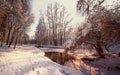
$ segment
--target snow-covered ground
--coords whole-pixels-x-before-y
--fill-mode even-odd
[[[0,48],[0,75],[85,75],[79,72],[80,73],[78,73],[71,70],[64,66],[62,66],[54,62],[48,58],[44,56],[45,54],[44,52],[37,48],[32,46],[20,46],[15,49],[15,50],[11,48],[11,49],[4,48]]]

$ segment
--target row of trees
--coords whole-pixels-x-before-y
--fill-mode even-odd
[[[26,30],[27,30],[30,24],[33,20],[33,16],[30,12],[30,1],[28,0],[0,0],[0,37],[1,47],[4,44],[8,45],[8,47],[12,46],[10,45],[14,43],[14,49],[16,45],[16,44],[21,42],[23,39],[23,38],[27,37],[28,39],[28,35],[26,34]]]
[[[45,14],[41,13],[40,16],[38,27],[37,26],[36,36],[35,36],[37,41],[39,45],[43,44],[52,45],[61,45],[65,42],[68,37],[69,34],[71,30],[71,26],[70,28],[69,25],[72,20],[72,18],[70,18],[70,16],[64,7],[60,5],[57,3],[53,4],[48,5],[47,9]]]
[[[106,7],[102,5],[106,0],[97,0],[99,1],[93,0],[79,0],[78,3],[77,7],[82,13],[86,15],[86,20],[83,25],[82,25],[78,28],[75,41],[76,41],[75,45],[79,44],[80,45],[84,44],[86,45],[90,45],[95,48],[101,58],[104,58],[104,50],[105,48],[108,52],[110,50],[108,49],[112,46],[120,44],[120,33],[119,35],[120,31],[120,5],[118,4],[115,5],[110,8]]]

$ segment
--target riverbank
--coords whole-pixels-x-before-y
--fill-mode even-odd
[[[120,57],[118,53],[110,52],[105,54],[105,58],[103,59],[99,58],[98,55],[93,52],[93,53],[89,51],[76,51],[76,52],[71,54],[74,58],[75,59],[71,61],[73,62],[70,61],[66,63],[66,66],[69,66],[69,68],[73,68],[75,70],[83,72],[85,75],[120,75]]]

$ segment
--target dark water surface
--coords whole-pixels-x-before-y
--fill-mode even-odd
[[[58,63],[59,64],[63,65],[70,60],[74,59],[70,56],[64,53],[52,52],[46,52],[45,55],[46,56],[52,60],[53,61]]]

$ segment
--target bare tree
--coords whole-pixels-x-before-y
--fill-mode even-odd
[[[103,4],[106,0],[78,0],[77,5],[77,10],[81,12],[82,12],[83,16],[84,14],[91,15],[89,14],[93,13],[94,10],[96,10],[96,8]]]
[[[45,17],[42,13],[41,16],[39,20],[39,23],[37,27],[36,36],[35,37],[38,44],[38,45],[42,45],[47,43],[47,39],[46,41],[47,35],[47,27],[45,21]]]
[[[66,32],[66,31],[68,27],[69,23],[73,20],[69,17],[71,16],[69,15],[64,7],[59,5],[58,3],[55,3],[55,5],[52,5],[52,4],[48,6],[47,11],[47,18],[49,26],[49,30],[47,31],[52,31],[52,33],[49,32],[49,35],[53,35],[50,37],[54,38],[52,40],[54,41],[52,42],[54,45],[58,45],[58,44],[62,45],[65,40],[66,36],[65,38]]]
[[[42,14],[44,13],[41,14],[45,16],[43,17],[44,16],[40,16],[39,24],[37,28],[36,37],[37,41],[41,42],[41,43],[45,41],[43,40],[47,40],[46,44],[53,45],[62,45],[63,43],[67,38],[66,34],[67,35],[68,34],[67,30],[68,32],[69,28],[68,26],[72,20],[70,17],[70,16],[67,12],[65,8],[57,3],[53,4],[48,5],[47,9],[46,14]]]
[[[114,8],[112,9],[106,9],[102,7],[103,8],[99,8],[95,13],[96,14],[91,15],[84,25],[87,25],[84,30],[86,29],[86,34],[84,34],[82,33],[83,29],[80,27],[81,29],[78,30],[77,39],[78,37],[77,42],[79,41],[80,45],[81,44],[83,43],[88,44],[92,46],[96,49],[98,53],[101,58],[104,58],[104,54],[103,56],[104,51],[103,47],[105,47],[107,51],[110,48],[108,47],[115,45],[120,44],[120,42],[119,38],[120,38],[119,34],[120,30],[120,26],[118,25],[120,25],[119,20],[120,16],[119,13],[120,13],[119,9]]]
[[[18,34],[22,34],[21,35],[26,32],[26,31],[30,25],[31,21],[32,23],[33,17],[31,17],[30,6],[30,1],[26,0],[1,0],[0,3],[1,4],[0,7],[1,8],[0,11],[3,11],[1,12],[0,13],[0,26],[1,30],[0,31],[1,31],[0,36],[1,34],[1,41],[2,39],[1,44],[6,42],[6,46],[7,44],[9,48],[10,46],[13,42],[15,42],[16,37],[17,37],[21,36]]]

